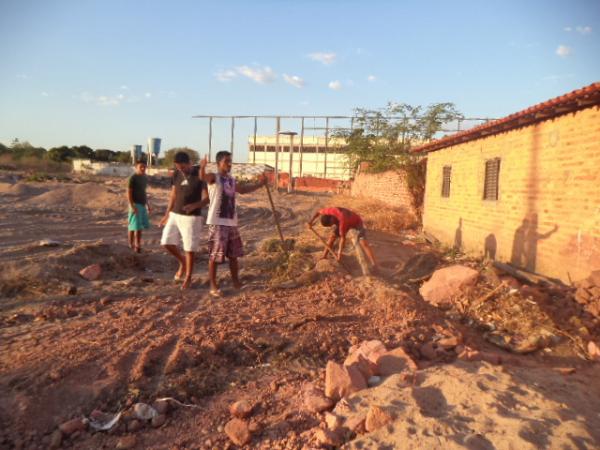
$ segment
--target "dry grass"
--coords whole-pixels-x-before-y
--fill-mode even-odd
[[[350,197],[343,195],[337,195],[332,198],[331,204],[336,206],[348,208],[358,213],[362,218],[367,229],[372,229],[385,232],[397,233],[402,230],[415,228],[419,224],[418,220],[413,213],[402,207],[392,207],[380,201],[370,199]]]
[[[72,168],[70,163],[58,162],[47,159],[43,159],[32,157],[25,157],[17,160],[13,159],[10,154],[0,155],[0,166],[9,167],[15,170],[22,170],[34,172],[51,173],[53,174],[58,173],[64,174],[70,172]]]

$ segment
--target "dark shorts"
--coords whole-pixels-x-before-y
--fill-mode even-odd
[[[243,256],[243,244],[237,227],[233,226],[215,225],[211,225],[209,228],[208,251],[210,260],[219,263],[224,262],[225,258],[235,258]]]

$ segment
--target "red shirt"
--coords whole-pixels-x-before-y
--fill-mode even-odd
[[[362,228],[363,224],[361,217],[357,214],[345,208],[337,207],[331,207],[327,208],[324,208],[319,211],[319,214],[324,215],[330,215],[336,218],[339,224],[339,236],[346,236],[349,229],[353,228],[358,229]]]

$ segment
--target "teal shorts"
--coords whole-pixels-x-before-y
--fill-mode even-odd
[[[148,212],[146,206],[141,204],[136,203],[135,205],[137,209],[137,214],[135,214],[131,208],[129,208],[128,219],[128,231],[138,231],[146,229],[150,227]]]

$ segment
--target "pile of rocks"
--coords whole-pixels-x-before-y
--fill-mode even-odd
[[[376,405],[372,405],[366,416],[353,420],[346,420],[331,411],[336,405],[343,407],[346,397],[361,390],[380,384],[383,378],[393,374],[403,373],[407,379],[412,379],[417,368],[416,364],[402,347],[388,350],[383,343],[377,340],[363,342],[350,348],[349,354],[342,365],[330,360],[326,366],[324,391],[311,383],[304,384],[301,396],[304,410],[318,414],[321,419],[320,426],[312,430],[315,443],[323,447],[335,447],[341,445],[358,433],[371,432],[385,425],[395,419],[392,414]]]
[[[600,319],[600,269],[591,273],[589,277],[574,284],[577,288],[574,297],[577,302],[582,305],[585,310],[592,315]]]

